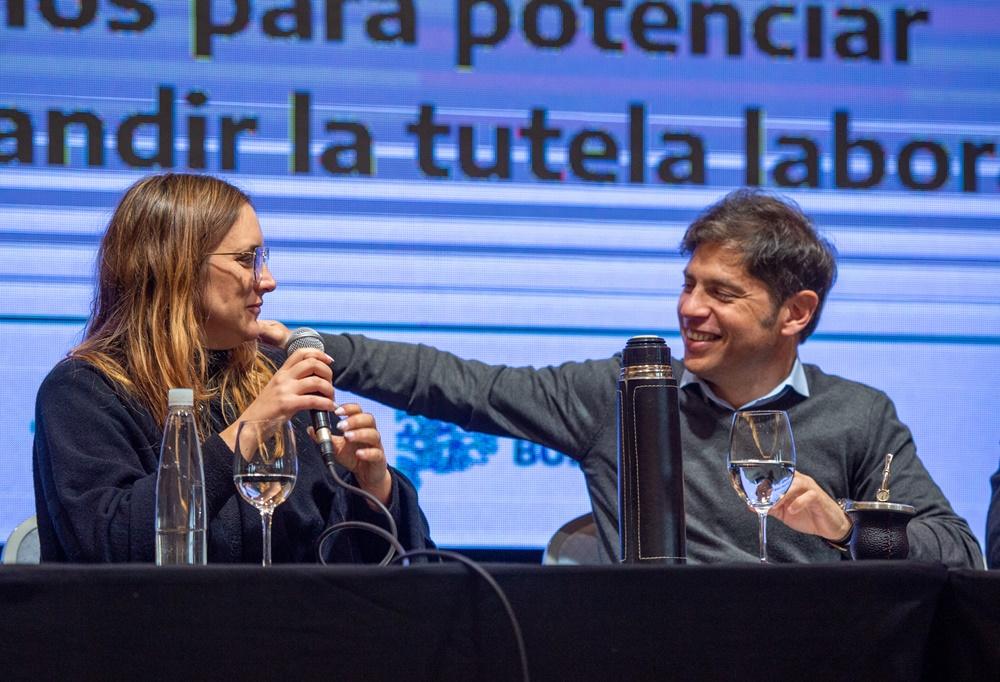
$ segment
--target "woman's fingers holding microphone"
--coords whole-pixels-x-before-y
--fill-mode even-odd
[[[333,359],[320,349],[308,348],[301,348],[289,355],[282,366],[281,371],[287,371],[300,378],[312,375],[321,377],[332,383],[333,377],[332,365]]]
[[[254,400],[233,424],[219,433],[231,449],[235,449],[235,438],[238,422],[248,420],[281,417],[287,419],[302,411],[311,410],[329,412],[337,409],[333,399],[332,373],[329,356],[317,349],[304,349],[291,354],[273,375]]]
[[[332,359],[319,349],[299,349],[289,356],[275,376],[282,375],[282,379],[298,382],[298,392],[302,394],[317,393],[323,396],[333,397],[333,375],[331,367]],[[328,405],[323,408],[311,408],[316,409],[334,410],[336,406]]]
[[[340,418],[337,426],[348,440],[360,444],[372,445],[381,447],[381,439],[373,415],[363,412],[362,408],[357,403],[347,403],[338,408],[337,413]]]
[[[340,463],[353,472],[361,487],[378,497],[383,503],[387,502],[391,493],[391,476],[388,471],[386,457],[374,418],[371,414],[363,412],[358,404],[348,403],[339,407],[337,411],[340,420],[336,426],[344,436],[335,440],[338,449],[337,458]]]
[[[342,405],[338,410],[338,415],[342,418],[336,425],[345,440],[345,455],[350,454],[361,462],[351,462],[353,466],[349,467],[361,476],[369,476],[386,468],[386,461],[380,435],[373,416],[362,411],[360,406],[353,403]]]
[[[290,417],[303,410],[333,411],[337,408],[333,401],[332,371],[329,364],[332,360],[319,349],[300,349],[287,358],[285,362],[275,373],[255,402],[272,415]]]

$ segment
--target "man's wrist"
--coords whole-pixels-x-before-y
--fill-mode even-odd
[[[829,545],[837,550],[845,553],[849,551],[849,544],[854,528],[853,520],[847,512],[853,502],[844,498],[838,498],[836,501],[838,506],[844,514],[845,518],[847,519],[848,525],[846,532],[841,538],[836,539],[824,538]]]

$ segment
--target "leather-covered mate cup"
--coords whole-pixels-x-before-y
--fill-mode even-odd
[[[875,501],[871,502],[851,502],[845,510],[852,520],[854,524],[848,546],[852,558],[857,560],[880,559],[884,560],[903,559],[908,558],[909,546],[906,528],[916,511],[911,505]]]

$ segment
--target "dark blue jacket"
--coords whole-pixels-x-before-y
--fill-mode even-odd
[[[61,361],[42,382],[37,398],[33,461],[36,504],[42,561],[89,562],[151,562],[155,554],[154,516],[156,480],[162,430],[151,414],[89,363],[73,359]],[[291,497],[276,509],[273,518],[272,553],[274,562],[316,562],[316,539],[330,524],[347,519],[368,521],[386,527],[383,517],[370,509],[364,501],[335,485],[315,444],[307,434],[308,416],[303,413],[293,419],[299,451],[299,475]],[[210,562],[260,562],[262,551],[260,514],[238,496],[233,483],[233,453],[217,433],[233,421],[224,419],[219,404],[211,405],[214,433],[201,435],[209,525],[208,558]],[[426,519],[419,508],[415,488],[401,473],[392,469],[393,487],[390,509],[396,521],[402,543],[408,550],[432,546]],[[386,553],[386,543],[372,534],[351,530],[328,542],[327,560],[333,562],[376,562]],[[284,354],[268,353],[280,367]],[[340,472],[352,484],[351,475]]]

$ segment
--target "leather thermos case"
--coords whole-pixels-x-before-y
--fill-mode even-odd
[[[679,423],[678,390],[670,364],[670,350],[659,336],[637,336],[628,340],[622,354],[622,367],[618,384],[618,471],[620,562],[680,563],[686,559],[682,456]]]

